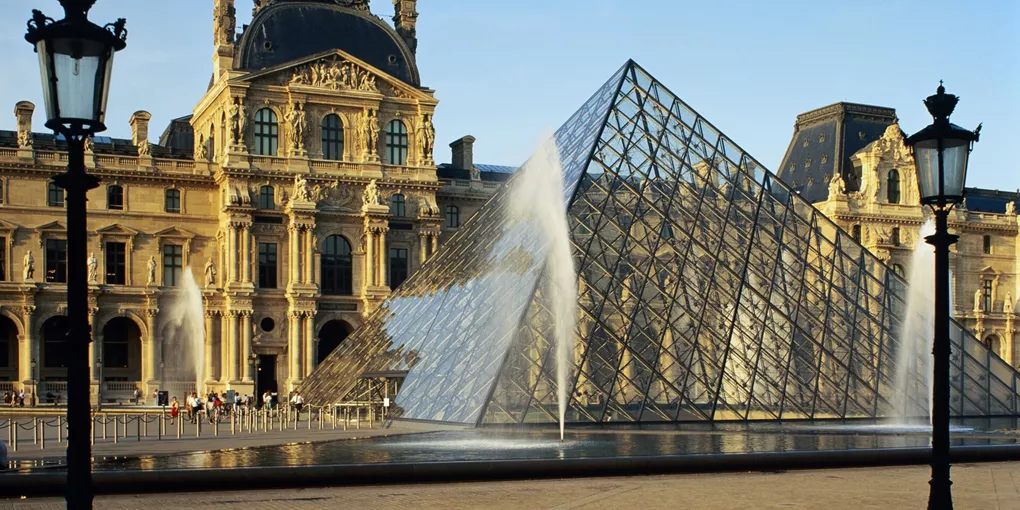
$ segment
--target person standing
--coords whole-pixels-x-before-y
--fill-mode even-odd
[[[140,389],[136,387],[133,394],[134,403],[137,407],[138,406],[140,402],[141,393]]]
[[[203,403],[197,392],[193,392],[192,395],[193,399],[192,404],[192,423],[196,423],[200,419],[199,416],[202,409],[202,405]]]
[[[175,421],[179,414],[179,409],[180,405],[176,396],[173,396],[171,404],[171,425],[174,425]]]
[[[300,417],[303,406],[303,397],[301,396],[299,391],[294,391],[293,395],[290,402],[297,412],[297,421],[300,421]]]

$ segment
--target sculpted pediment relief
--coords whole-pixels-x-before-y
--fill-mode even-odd
[[[44,232],[66,232],[66,226],[62,222],[58,221],[53,221],[39,226],[35,228],[36,231],[41,233]]]
[[[297,61],[260,71],[246,76],[242,80],[267,85],[285,86],[297,90],[305,88],[334,91],[356,91],[379,94],[389,97],[435,101],[433,97],[340,50],[334,50]]]
[[[192,239],[196,236],[194,233],[187,230],[176,227],[169,227],[153,234],[153,237],[160,238],[169,238]]]
[[[101,235],[107,235],[116,236],[114,235],[133,236],[139,234],[138,230],[119,224],[115,223],[97,230],[96,232]]]

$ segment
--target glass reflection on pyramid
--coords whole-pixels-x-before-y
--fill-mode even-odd
[[[564,196],[578,281],[577,324],[571,359],[568,422],[649,422],[875,418],[889,416],[928,416],[924,351],[897,361],[905,309],[905,282],[634,62],[625,63],[555,134],[564,172]],[[542,278],[545,248],[533,225],[508,219],[512,185],[506,186],[306,379],[301,389],[310,403],[338,403],[380,373],[405,376],[390,415],[410,419],[472,424],[558,422],[555,354],[546,280]],[[1020,375],[954,322],[952,334],[951,409],[956,416],[1015,415],[1020,407]],[[910,367],[907,388],[894,388],[898,361]]]

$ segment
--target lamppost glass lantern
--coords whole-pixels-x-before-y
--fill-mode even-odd
[[[949,118],[959,100],[957,96],[945,93],[945,89],[941,82],[936,94],[929,97],[923,102],[934,119],[933,123],[906,139],[906,145],[912,148],[918,177],[919,189],[922,204],[943,208],[962,202],[969,154],[980,133],[980,126],[973,132],[950,123]]]
[[[48,128],[65,135],[84,135],[103,131],[114,56],[115,52],[125,48],[127,32],[124,18],[101,27],[88,21],[87,14],[96,0],[60,0],[65,12],[65,18],[57,22],[34,9],[25,39],[34,46],[39,59]]]

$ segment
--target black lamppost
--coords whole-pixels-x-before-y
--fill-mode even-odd
[[[68,171],[54,178],[54,182],[66,191],[68,252],[67,263],[69,336],[67,417],[68,429],[66,501],[68,508],[91,508],[93,499],[91,478],[89,349],[91,334],[88,320],[86,252],[86,191],[98,186],[98,179],[85,173],[84,158],[84,142],[87,137],[106,129],[104,123],[114,54],[126,46],[125,19],[101,27],[88,21],[87,15],[95,0],[59,0],[65,11],[65,19],[56,21],[33,9],[25,39],[34,46],[39,59],[47,118],[46,127],[66,138],[68,149]]]
[[[249,360],[251,364],[255,376],[253,388],[253,397],[256,407],[261,407],[260,403],[262,402],[260,397],[258,394],[258,372],[260,364],[260,359],[256,353],[251,352],[249,356]]]
[[[936,222],[936,233],[924,239],[935,249],[935,315],[933,353],[934,359],[931,476],[928,509],[952,509],[949,454],[950,358],[949,248],[959,237],[948,233],[948,214],[954,206],[962,201],[969,153],[978,139],[981,126],[972,132],[950,123],[949,119],[958,101],[958,96],[946,94],[941,82],[936,94],[929,97],[923,102],[934,119],[933,123],[906,139],[906,145],[911,147],[917,171],[921,203],[932,208]]]

